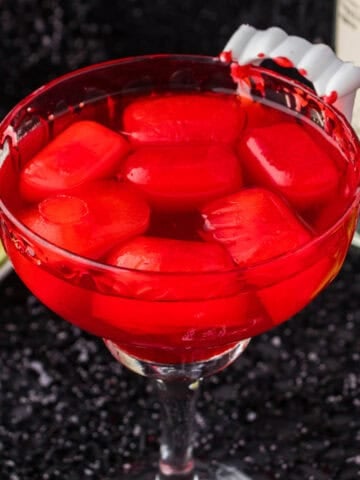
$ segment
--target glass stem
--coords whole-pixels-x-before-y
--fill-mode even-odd
[[[178,379],[180,378],[166,381],[159,379],[155,381],[157,387],[158,395],[162,411],[162,432],[160,448],[160,455],[158,480],[192,480],[196,478],[194,474],[194,467],[193,450],[195,430],[195,414],[196,402],[199,392],[200,380]]]

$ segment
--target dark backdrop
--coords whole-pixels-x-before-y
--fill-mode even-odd
[[[359,443],[360,439],[359,363],[360,339],[359,330],[360,256],[352,250],[340,276],[310,307],[286,324],[254,340],[243,357],[225,371],[206,380],[199,406],[199,427],[201,432],[197,445],[197,456],[204,458],[221,458],[228,456],[242,463],[255,480],[354,480],[360,477]],[[138,459],[156,453],[159,417],[158,407],[145,380],[128,372],[112,359],[100,341],[59,320],[37,301],[22,285],[14,273],[0,285],[0,480],[47,480],[122,479],[124,468]],[[217,54],[238,25],[247,22],[261,28],[277,25],[313,41],[332,42],[333,20],[333,2],[329,0],[100,0],[0,0],[0,115],[31,90],[60,74],[91,63],[122,56],[159,52]]]
[[[117,57],[158,52],[217,54],[240,23],[249,23],[261,29],[275,24],[282,27],[290,34],[302,35],[312,41],[322,41],[328,43],[332,41],[333,0],[130,0],[1,0],[0,5],[0,51],[1,107],[6,108],[11,105],[25,93],[58,74],[92,63]]]

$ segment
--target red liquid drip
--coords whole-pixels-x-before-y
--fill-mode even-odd
[[[225,63],[229,63],[233,60],[232,56],[232,52],[230,51],[224,51],[220,53],[220,60],[224,62]]]
[[[335,103],[338,99],[338,93],[336,91],[332,91],[330,94],[322,97],[325,102],[331,104]]]
[[[241,65],[234,63],[231,66],[231,75],[234,81],[241,84],[243,82],[247,86],[252,88],[258,92],[261,97],[265,96],[265,83],[263,79],[260,75],[254,76],[250,76],[249,73],[252,67],[248,65]]]
[[[291,60],[286,57],[285,57],[280,56],[273,59],[275,63],[276,63],[280,66],[286,68],[294,68],[294,64]]]

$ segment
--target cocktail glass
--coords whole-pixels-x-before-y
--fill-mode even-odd
[[[158,467],[128,474],[128,478],[182,480],[209,479],[246,480],[247,476],[232,467],[210,462],[206,465],[198,465],[193,458],[195,403],[201,379],[225,368],[243,352],[253,336],[270,329],[289,318],[311,301],[338,274],[350,244],[357,218],[359,202],[359,142],[344,117],[301,84],[260,67],[251,66],[239,72],[237,82],[231,77],[231,64],[212,57],[161,55],[118,60],[94,66],[69,74],[39,89],[17,105],[3,121],[0,128],[1,150],[0,185],[1,197],[1,230],[3,243],[16,272],[28,287],[41,301],[62,318],[102,338],[114,357],[131,370],[154,380],[162,407],[162,434]],[[155,272],[112,266],[76,254],[50,242],[29,229],[17,218],[18,204],[17,189],[19,173],[25,163],[71,122],[78,120],[99,120],[113,127],[118,120],[114,97],[124,99],[141,94],[158,93],[221,92],[236,96],[240,88],[251,98],[286,110],[310,128],[322,130],[324,143],[330,142],[342,160],[341,170],[346,180],[345,188],[339,191],[339,211],[333,212],[330,223],[321,233],[296,249],[249,267],[235,266],[225,271]],[[145,287],[140,295],[129,292],[128,284]],[[155,284],[158,294],[152,299]]]

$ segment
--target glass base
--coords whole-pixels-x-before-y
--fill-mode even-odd
[[[217,462],[213,462],[208,464],[197,462],[195,472],[192,476],[182,475],[168,477],[164,475],[160,475],[154,467],[148,467],[144,466],[140,469],[136,469],[136,471],[121,475],[123,480],[166,480],[167,478],[171,478],[171,480],[251,480],[251,477],[242,472],[235,466],[227,465]]]
[[[138,374],[150,378],[161,379],[166,381],[178,379],[186,379],[190,381],[195,381],[221,371],[229,365],[242,354],[249,344],[250,339],[246,339],[239,342],[236,346],[229,349],[220,354],[205,360],[191,363],[165,364],[139,359],[127,353],[110,340],[103,339],[106,346],[115,359],[129,369]]]

